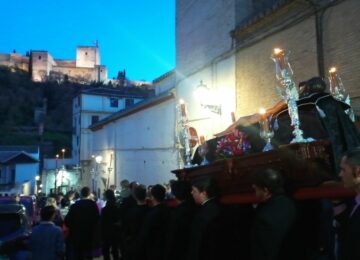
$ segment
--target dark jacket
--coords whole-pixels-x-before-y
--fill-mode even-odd
[[[118,210],[117,206],[114,199],[114,201],[107,201],[106,206],[102,209],[101,214],[101,218],[100,216],[101,221],[102,235],[102,239],[105,241],[114,241],[115,239],[116,233],[115,224],[118,220],[118,214],[117,210]]]
[[[145,217],[141,228],[139,234],[138,242],[137,246],[138,246],[137,252],[143,251],[144,255],[138,257],[138,259],[156,260],[160,260],[164,259],[164,248],[166,236],[166,232],[167,224],[169,216],[169,209],[164,204],[160,204],[155,206],[149,210]]]
[[[220,207],[216,199],[209,199],[206,203],[202,205],[194,218],[191,228],[191,235],[189,239],[188,250],[188,260],[216,259],[216,253],[213,251],[216,250],[216,235],[214,231],[218,225],[217,226],[217,221],[220,215]]]
[[[188,250],[188,240],[190,236],[191,228],[191,224],[195,215],[196,209],[194,202],[190,201],[184,201],[175,208],[171,214],[168,227],[167,234],[167,240],[165,252],[165,259],[170,260],[181,260],[186,259],[187,254]]]
[[[99,218],[100,218],[98,209],[96,204],[94,201],[87,199],[81,199],[71,206],[67,215],[65,218],[65,223],[69,229],[69,234],[68,238],[73,247],[77,249],[83,250],[87,250],[95,248],[99,245],[93,244],[98,241],[97,237],[101,236],[95,232],[98,231]]]
[[[271,197],[268,201],[259,204],[255,215],[251,235],[251,242],[252,260],[278,260],[280,255],[283,244],[287,236],[290,232],[296,219],[296,210],[295,206],[291,200],[285,196],[281,195]]]
[[[350,217],[351,209],[346,213],[349,213],[347,219],[341,223],[343,232],[339,237],[340,241],[341,249],[340,253],[341,255],[340,260],[360,260],[360,207],[358,207]]]

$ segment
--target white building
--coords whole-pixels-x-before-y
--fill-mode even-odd
[[[35,146],[0,146],[0,192],[3,194],[8,193],[18,193],[26,195],[32,194],[36,192],[36,176],[39,176],[39,148]]]
[[[126,88],[117,89],[103,88],[97,88],[85,90],[73,100],[73,133],[72,142],[73,146],[72,153],[72,158],[74,159],[74,163],[79,165],[84,174],[83,183],[85,185],[90,185],[91,181],[90,172],[94,173],[96,166],[93,161],[93,157],[92,156],[96,154],[93,148],[92,139],[92,133],[88,127],[96,123],[118,111],[131,107],[143,100],[149,95],[149,91],[144,90],[140,91],[136,88],[128,87]]]
[[[146,185],[166,182],[170,179],[174,177],[170,171],[179,167],[179,162],[176,135],[176,123],[175,119],[176,109],[175,95],[171,92],[167,92],[142,102],[132,108],[116,113],[105,119],[91,126],[93,133],[93,152],[103,158],[102,162],[98,164],[95,173],[95,187],[101,190],[106,189],[105,183],[116,184],[118,187],[121,180],[126,179],[133,181],[138,181]]]

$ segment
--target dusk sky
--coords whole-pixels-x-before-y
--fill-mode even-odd
[[[175,0],[80,0],[64,0],[60,1],[38,0],[13,0],[9,1],[2,1],[1,5],[0,26],[0,53],[11,53],[14,49],[18,53],[25,55],[27,50],[48,50],[55,59],[76,59],[76,46],[93,45],[96,39],[99,43],[102,64],[107,66],[109,78],[115,77],[118,71],[125,69],[128,78],[132,80],[145,80],[150,81],[175,67]]]

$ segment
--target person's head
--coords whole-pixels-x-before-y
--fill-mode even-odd
[[[16,204],[20,203],[20,195],[19,194],[15,194],[14,196],[13,194],[13,199]]]
[[[350,188],[359,193],[360,193],[360,147],[359,147],[352,149],[345,153],[345,154],[342,158],[340,166],[340,176],[342,179],[345,187]]]
[[[57,204],[57,203],[56,199],[52,197],[48,197],[46,201],[46,204],[44,205],[48,206],[52,206],[56,208]]]
[[[309,95],[310,94],[316,93],[320,93],[324,92],[326,88],[326,84],[324,80],[320,77],[314,77],[310,79],[304,82],[304,81],[299,83],[299,87],[300,97],[305,97]]]
[[[73,200],[75,197],[75,191],[69,191],[66,195],[66,196],[69,200]]]
[[[104,192],[104,196],[107,202],[108,201],[112,201],[114,202],[116,200],[115,195],[113,190],[109,189]]]
[[[114,190],[112,191],[116,191],[116,185],[112,184],[114,185],[110,185],[109,189]]]
[[[81,198],[88,198],[90,195],[90,191],[89,187],[86,187],[86,186],[82,188],[80,192]]]
[[[135,199],[138,203],[144,203],[146,199],[147,192],[145,186],[141,185],[140,185],[136,187],[135,187],[133,191],[133,195]]]
[[[130,185],[129,181],[126,179],[125,179],[121,181],[120,184],[122,190],[127,189],[129,189]]]
[[[52,221],[54,219],[55,213],[55,207],[50,205],[49,205],[47,206],[46,206],[42,208],[40,214],[42,222],[43,221]]]
[[[272,169],[264,169],[255,173],[253,177],[253,188],[257,197],[261,201],[265,201],[272,197],[274,195],[278,195],[284,193],[284,181],[280,173]]]
[[[171,189],[171,191],[175,198],[179,201],[184,201],[189,199],[190,197],[191,199],[191,191],[192,191],[190,183],[185,181],[180,181],[182,180],[176,181],[176,180],[170,183]]]
[[[214,179],[210,178],[201,178],[203,179],[196,180],[192,182],[192,189],[191,193],[193,197],[196,204],[200,204],[200,205],[207,201],[209,199],[216,197],[218,192],[218,188],[216,183]]]
[[[153,186],[150,192],[151,197],[150,197],[154,204],[163,202],[165,198],[166,189],[161,185],[159,184],[157,184]]]

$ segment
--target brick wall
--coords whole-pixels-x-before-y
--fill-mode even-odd
[[[275,47],[283,48],[290,51],[289,60],[294,72],[294,79],[296,83],[309,78],[318,74],[316,56],[316,44],[314,22],[314,18],[310,18],[296,25],[291,28],[284,30],[249,47],[241,50],[237,54],[236,74],[237,98],[237,113],[241,116],[258,112],[259,108],[263,107],[267,108],[273,106],[280,98],[275,87],[277,84],[275,76],[275,67],[274,63],[270,58],[272,52]]]
[[[280,100],[275,88],[276,82],[275,78],[274,63],[270,58],[271,52],[274,47],[280,47],[290,51],[289,60],[294,72],[294,78],[296,83],[318,75],[315,21],[315,16],[312,15],[295,24],[291,25],[287,29],[265,36],[257,42],[240,49],[236,54],[236,84],[237,114],[241,116],[256,113],[260,107],[270,107]],[[360,66],[360,20],[357,16],[360,10],[360,1],[356,0],[347,0],[326,9],[324,13],[323,22],[324,52],[324,66],[326,74],[329,66],[337,66],[345,87],[349,92],[353,100],[353,104],[355,108],[360,107],[360,89],[357,85],[360,79],[359,70]]]
[[[359,16],[360,10],[360,0],[347,0],[338,5],[327,10],[324,15],[324,37],[325,59],[325,67],[326,72],[330,66],[337,66],[344,85],[349,92],[354,102],[354,106],[359,107],[360,105],[360,89],[359,85],[360,79],[360,20]]]

